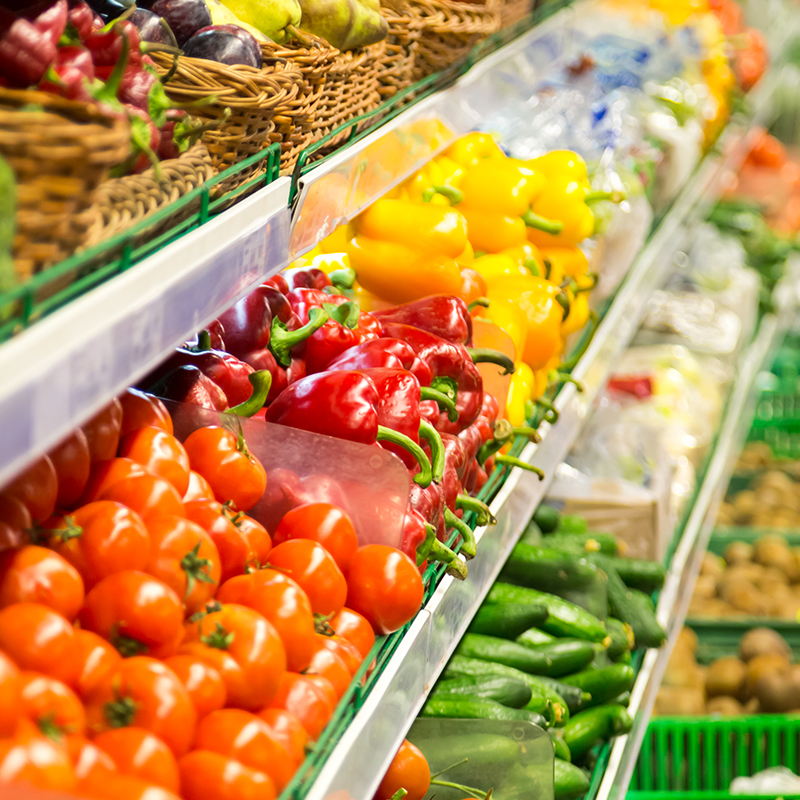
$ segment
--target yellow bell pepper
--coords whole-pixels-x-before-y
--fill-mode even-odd
[[[489,289],[500,279],[510,276],[524,276],[532,274],[527,269],[509,256],[502,253],[481,256],[475,259],[470,266],[481,274],[486,282]]]
[[[553,247],[543,249],[539,251],[542,261],[548,261],[550,266],[547,278],[554,283],[560,284],[565,277],[575,278],[588,272],[588,260],[583,252],[577,247]]]
[[[467,135],[458,140],[445,152],[446,156],[464,167],[472,167],[484,159],[495,158],[505,158],[505,155],[491,135],[476,132]]]
[[[467,244],[466,221],[460,213],[452,208],[429,204],[417,204],[399,199],[382,199],[375,202],[351,223],[351,236],[347,246],[347,253],[360,285],[369,292],[386,301],[402,303],[432,294],[460,295],[461,275],[455,259],[463,254]]]
[[[514,346],[514,360],[518,362],[523,358],[527,338],[528,324],[527,316],[524,310],[518,305],[506,302],[493,302],[490,298],[489,305],[483,311],[483,316],[498,326],[509,336]]]
[[[549,367],[546,366],[534,372],[534,388],[532,394],[531,399],[535,400],[545,395],[547,391],[549,380]]]
[[[535,389],[535,374],[525,362],[518,362],[515,366],[515,371],[510,380],[506,402],[506,417],[514,427],[520,427],[526,425],[526,405],[533,397]]]
[[[527,241],[522,244],[501,251],[501,255],[506,255],[510,257],[517,263],[536,277],[544,277],[545,272],[543,259],[538,247]]]
[[[566,339],[571,334],[582,329],[588,322],[590,312],[588,298],[589,292],[595,285],[595,278],[586,274],[574,278],[578,291],[568,291],[570,298],[569,311],[562,324],[562,338]]]
[[[348,227],[346,224],[338,227],[327,237],[320,242],[315,249],[324,254],[341,253],[345,252],[348,238]]]
[[[432,160],[401,185],[398,197],[415,202],[431,202],[438,205],[450,205],[450,200],[445,196],[434,191],[434,187],[441,186],[458,187],[465,170],[457,163],[443,154]]]
[[[585,161],[579,154],[569,150],[555,150],[527,162],[531,168],[540,172],[549,180],[558,177],[566,177],[589,186],[588,174]]]
[[[575,180],[568,175],[555,175],[549,179],[546,188],[533,203],[531,209],[534,214],[558,221],[562,224],[562,228],[556,235],[530,226],[527,231],[528,239],[540,248],[575,245],[592,235],[595,228],[595,219],[592,209],[586,202],[590,195],[589,183]]]

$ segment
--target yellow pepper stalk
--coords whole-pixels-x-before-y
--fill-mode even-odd
[[[399,193],[399,198],[419,202],[431,202],[438,205],[450,205],[449,199],[443,195],[433,191],[435,186],[445,186],[458,187],[465,170],[457,163],[444,154],[432,160],[402,184]]]
[[[446,151],[445,155],[463,167],[472,167],[484,159],[495,158],[505,158],[506,156],[497,144],[494,138],[489,134],[475,132],[464,136],[456,142]]]
[[[544,277],[544,268],[543,259],[539,250],[536,246],[526,240],[525,242],[519,245],[503,250],[500,254],[508,256],[521,266],[525,267],[526,269],[537,277]]]
[[[515,366],[515,371],[510,380],[506,402],[506,417],[514,427],[524,426],[526,422],[526,404],[534,398],[535,384],[535,375],[532,369],[524,362],[518,362]]]
[[[586,201],[590,194],[590,188],[587,182],[573,180],[569,175],[556,175],[548,180],[546,188],[533,203],[531,209],[534,214],[545,216],[550,219],[557,220],[562,223],[562,230],[555,234],[551,234],[530,226],[527,231],[528,239],[540,248],[575,245],[592,235],[595,228],[595,218],[592,210]]]
[[[571,334],[582,329],[588,323],[590,311],[588,300],[589,291],[595,286],[595,276],[582,275],[574,278],[577,290],[568,291],[570,298],[570,306],[569,311],[562,324],[562,338],[566,339]]]
[[[399,199],[382,199],[375,202],[352,222],[350,239],[347,245],[347,253],[360,285],[369,292],[386,301],[402,303],[432,294],[460,295],[461,275],[455,259],[464,253],[467,243],[466,221],[460,213],[452,208],[429,204],[418,204]]]

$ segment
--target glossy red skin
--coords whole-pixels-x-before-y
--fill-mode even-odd
[[[83,706],[75,692],[62,682],[48,676],[32,672],[24,672],[20,674],[20,684],[21,714],[38,726],[43,721],[55,726],[63,734],[83,736],[86,730],[86,718]]]
[[[198,719],[202,719],[206,715],[225,706],[227,695],[225,683],[220,673],[214,667],[195,656],[188,654],[180,654],[169,658],[163,661],[176,675],[186,688],[198,714]]]
[[[28,509],[34,521],[44,521],[54,512],[58,488],[57,474],[52,462],[48,456],[44,456],[36,462],[9,484],[2,489],[3,493],[17,498],[23,502]]]
[[[169,481],[181,496],[187,491],[189,480],[189,460],[183,445],[171,434],[155,426],[145,426],[122,436],[119,447],[120,457],[128,457],[140,464],[148,471]]]
[[[115,772],[95,771],[79,784],[79,790],[83,796],[89,797],[95,800],[182,800],[179,796],[163,788],[136,777]]]
[[[358,539],[351,517],[340,507],[326,503],[308,503],[293,508],[284,515],[274,533],[273,545],[277,546],[292,539],[308,539],[317,542],[325,548],[332,557],[343,574],[346,575],[352,563],[358,548]]]
[[[21,683],[19,670],[12,660],[0,651],[0,739],[12,736],[16,729],[21,710]]]
[[[341,354],[328,365],[327,369],[353,369],[357,370],[382,367],[386,368],[405,369],[414,374],[422,385],[426,386],[430,384],[431,376],[430,370],[416,355],[413,349],[406,343],[399,339],[384,337],[363,341]]]
[[[102,680],[86,700],[87,723],[90,730],[96,735],[119,725],[110,725],[108,704],[128,698],[133,702],[128,704],[131,709],[129,724],[149,731],[161,739],[171,750],[176,757],[180,757],[188,751],[193,741],[197,719],[196,711],[184,686],[173,672],[159,660],[143,656],[136,656],[121,661],[117,668]]]
[[[405,435],[419,445],[420,409],[420,384],[416,377],[407,370],[377,369],[361,370],[364,374],[372,380],[379,394],[379,401],[377,407],[378,421],[380,425]],[[391,442],[382,442],[380,446],[398,456],[409,468],[416,464],[416,460],[407,450]]]
[[[6,523],[13,529],[21,533],[27,529],[32,527],[32,519],[29,511],[27,507],[19,498],[4,494],[0,494],[0,522]]]
[[[415,508],[408,507],[404,516],[403,533],[400,549],[411,558],[416,561],[418,548],[426,538],[427,532],[425,525],[425,520],[421,514]]]
[[[57,474],[58,487],[56,503],[59,508],[65,508],[71,506],[79,500],[83,492],[89,477],[91,457],[87,438],[82,430],[78,429],[57,447],[52,450],[49,455]]]
[[[264,526],[252,517],[243,514],[237,518],[235,525],[248,544],[248,565],[257,569],[266,564],[273,545],[271,537]]]
[[[133,388],[128,388],[119,398],[123,411],[120,433],[121,437],[141,428],[149,426],[160,428],[169,434],[173,434],[173,424],[170,414],[160,399],[149,393]]]
[[[287,269],[282,272],[282,276],[286,281],[288,287],[287,291],[302,288],[306,288],[322,290],[326,287],[331,285],[330,279],[326,273],[319,269],[306,267],[306,268]]]
[[[237,663],[241,671],[219,669],[226,683],[228,705],[252,711],[259,710],[271,700],[277,690],[280,678],[286,668],[286,656],[282,642],[275,629],[263,616],[252,609],[236,604],[229,603],[222,606],[220,611],[209,613],[202,619],[187,625],[184,639],[187,645],[202,641],[202,637],[214,634],[220,625],[223,631],[234,636],[223,651]],[[197,656],[197,650],[182,649],[182,652],[191,652]]]
[[[214,496],[210,484],[198,473],[190,469],[189,485],[183,499],[185,505],[191,501],[196,500],[213,500]]]
[[[288,386],[288,380],[286,371],[283,367],[279,365],[274,355],[267,349],[263,349],[245,353],[241,356],[242,360],[248,364],[253,370],[265,370],[269,372],[271,376],[271,382],[266,402],[269,404]]]
[[[297,768],[305,761],[306,748],[309,743],[309,736],[299,719],[290,712],[283,709],[266,708],[257,715],[268,724],[274,736],[293,757]]]
[[[459,494],[463,492],[463,482],[465,478],[468,464],[466,456],[466,448],[463,442],[454,435],[445,433],[441,435],[445,450],[445,468],[441,484],[445,503],[451,511],[456,512],[456,501]]]
[[[89,592],[79,615],[80,626],[96,633],[121,648],[126,648],[126,643],[120,641],[121,636],[135,641],[129,648],[157,658],[165,658],[175,654],[183,636],[183,608],[180,599],[172,589],[161,581],[143,572],[131,570],[117,573],[102,580]]]
[[[337,371],[311,375],[291,385],[268,407],[266,421],[366,444],[374,444],[377,438],[378,428],[377,406],[380,399],[376,388],[370,379],[358,372],[352,371]]]
[[[127,458],[113,458],[104,460],[94,461],[91,466],[89,478],[80,502],[83,505],[96,501],[105,489],[117,482],[133,476],[147,474],[143,466]]]
[[[317,638],[317,649],[312,657],[311,661],[304,674],[309,675],[319,675],[328,679],[333,687],[338,701],[343,696],[349,686],[352,676],[343,658],[334,651],[324,647],[320,639],[325,638],[318,633]]]
[[[69,758],[75,769],[75,777],[79,782],[85,780],[97,771],[99,777],[116,771],[116,765],[108,755],[94,744],[82,736],[70,735],[66,737],[66,742]]]
[[[437,537],[441,539],[445,535],[446,529],[444,519],[444,497],[439,484],[432,483],[427,487],[423,488],[412,482],[409,489],[409,508],[419,513],[425,521],[433,525],[436,530]]]
[[[473,331],[472,318],[466,303],[461,298],[445,295],[432,295],[404,304],[371,312],[369,312],[383,323],[398,323],[422,329],[454,344],[471,345]]]
[[[383,545],[368,545],[360,548],[348,577],[348,606],[359,612],[370,622],[377,633],[388,634],[400,628],[414,617],[421,606],[423,598],[423,583],[415,562],[399,550]]]
[[[109,500],[119,502],[137,512],[145,522],[149,514],[185,516],[185,509],[180,495],[171,483],[163,478],[146,473],[142,475],[135,475],[112,484],[102,491],[97,500]]]
[[[294,756],[273,733],[271,729],[264,720],[254,714],[238,709],[230,708],[212,712],[199,723],[195,739],[195,749],[213,751],[238,760],[246,766],[267,773],[273,780],[279,793],[291,779],[296,768]]]
[[[270,705],[272,709],[282,709],[290,712],[301,722],[311,740],[316,741],[333,715],[335,708],[335,692],[328,681],[329,692],[321,689],[312,677],[288,672],[282,678],[278,692]],[[321,682],[327,680],[320,677]]]
[[[82,506],[70,516],[69,530],[71,534],[80,531],[79,535],[72,536],[62,543],[57,540],[59,526],[55,528],[50,540],[56,551],[74,566],[83,577],[85,588],[89,590],[106,576],[125,570],[142,570],[148,562],[150,551],[150,537],[142,519],[138,514],[120,503],[109,501],[96,501]]]
[[[182,796],[186,800],[209,800],[213,798],[221,800],[275,800],[276,792],[274,782],[267,774],[247,767],[237,760],[211,751],[195,750],[180,760]]]
[[[83,581],[76,569],[57,553],[43,547],[28,545],[16,550],[6,550],[0,554],[0,608],[22,602],[38,603],[48,606],[69,620],[74,620],[83,603],[84,593]]]
[[[223,603],[235,603],[249,607],[263,615],[273,626],[283,642],[287,660],[287,668],[294,672],[300,672],[308,666],[315,648],[315,623],[311,605],[306,594],[295,581],[282,572],[270,569],[262,569],[252,573],[235,577],[220,586],[216,598]]]
[[[74,642],[75,654],[80,666],[76,687],[76,692],[84,700],[106,675],[116,668],[121,660],[119,652],[106,640],[91,631],[78,628],[74,632]]]
[[[186,511],[188,519],[202,527],[208,534],[218,551],[221,567],[219,582],[223,582],[245,572],[249,556],[249,542],[224,512],[222,504],[213,499],[192,501],[186,504]]]
[[[270,340],[272,314],[267,296],[270,287],[259,287],[235,303],[230,309],[218,317],[219,322],[223,325],[225,332],[224,338],[227,351],[237,357],[243,354],[266,348]]]
[[[357,612],[345,606],[330,622],[331,626],[337,635],[353,644],[364,658],[368,656],[375,643],[375,634],[368,620]]]
[[[229,406],[228,400],[222,389],[196,367],[192,365],[183,365],[172,370],[151,387],[162,398],[197,406],[215,411],[225,411]]]
[[[274,274],[261,285],[274,288],[283,295],[286,295],[290,289],[287,279],[281,274]]]
[[[116,454],[122,422],[123,412],[121,402],[116,398],[87,423],[81,427],[88,440],[91,462],[113,459]]]
[[[338,613],[344,604],[347,593],[347,584],[342,573],[329,553],[320,545],[313,541],[302,539],[293,539],[275,547],[270,555],[270,563],[273,568],[285,571],[305,592],[315,614],[329,615]]]
[[[12,738],[0,741],[0,772],[4,784],[18,784],[59,792],[74,792],[76,785],[74,770],[70,762],[66,748],[59,746],[33,729],[16,735]]]
[[[180,792],[180,779],[177,762],[172,752],[163,741],[149,731],[133,727],[123,727],[105,731],[94,738],[94,744],[109,755],[120,773],[127,776],[132,776],[156,785],[176,794]]]
[[[431,773],[427,760],[421,751],[407,740],[403,740],[402,744],[395,755],[374,796],[373,800],[389,800],[401,788],[409,793],[405,796],[408,800],[423,800],[430,787]]]
[[[346,639],[335,634],[331,636],[318,634],[318,641],[322,647],[336,654],[341,658],[351,675],[355,675],[359,668],[364,658],[356,646]]]

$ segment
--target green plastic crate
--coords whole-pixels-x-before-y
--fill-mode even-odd
[[[800,774],[800,718],[780,715],[759,715],[735,718],[717,719],[689,717],[657,718],[650,722],[629,787],[628,800],[654,800],[661,798],[710,800],[714,798],[734,797],[727,792],[731,781],[738,776],[750,776],[770,767],[784,766]]]

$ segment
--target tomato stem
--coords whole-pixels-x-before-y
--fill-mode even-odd
[[[37,726],[43,735],[58,744],[63,743],[64,737],[64,732],[61,726],[58,725],[55,720],[55,714],[51,712],[42,717],[37,720]]]
[[[315,632],[321,635],[330,637],[335,635],[335,631],[331,625],[330,620],[333,614],[325,615],[318,613],[314,613],[314,618]]]
[[[111,728],[119,728],[131,726],[134,720],[138,705],[131,697],[117,697],[116,700],[105,703],[103,707],[103,713],[108,723]]]
[[[180,563],[181,568],[186,574],[187,585],[184,600],[190,596],[195,587],[197,581],[213,584],[215,583],[214,579],[208,574],[207,569],[211,563],[209,559],[199,557],[199,548],[201,543],[199,539],[194,548],[187,553],[182,559]]]
[[[401,788],[391,796],[390,800],[402,800],[408,793],[407,789]]]
[[[194,623],[198,622],[211,613],[217,612],[222,610],[222,606],[219,602],[214,600],[207,603],[205,608],[195,613],[189,617],[189,622]]]
[[[112,631],[110,640],[112,644],[124,658],[132,657],[146,653],[148,649],[145,644],[134,638],[126,636],[118,632],[117,625]]]
[[[236,635],[232,632],[229,632],[221,623],[217,622],[214,631],[208,635],[200,636],[200,640],[207,646],[222,650],[228,650]]]

